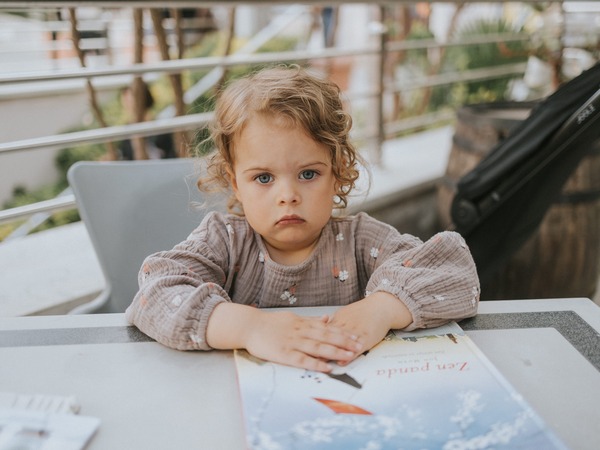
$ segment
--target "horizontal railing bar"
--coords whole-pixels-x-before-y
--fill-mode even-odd
[[[393,83],[386,84],[386,92],[397,92],[437,86],[460,82],[484,80],[491,78],[499,78],[504,76],[521,75],[525,73],[527,63],[515,63],[513,64],[506,64],[491,68],[473,69],[461,72],[456,72],[427,76],[421,78],[417,81],[411,81],[403,84]]]
[[[108,26],[113,24],[112,20],[106,19],[78,18],[77,23],[78,24],[77,28],[81,31],[106,31],[110,28],[111,30],[115,28]],[[181,25],[184,30],[187,30],[199,28],[205,25],[209,25],[212,21],[206,18],[188,17],[181,17]],[[55,31],[59,32],[70,31],[71,27],[68,20],[45,20],[42,25],[46,31]],[[163,21],[163,25],[166,31],[172,31],[175,27],[175,20],[171,18],[165,18]],[[0,10],[3,10],[3,4],[0,4]],[[123,26],[121,29],[125,29]]]
[[[69,79],[90,78],[123,75],[142,75],[149,72],[176,73],[189,70],[211,69],[216,66],[228,67],[243,65],[271,63],[281,61],[304,61],[316,59],[325,59],[346,56],[354,56],[377,55],[379,51],[377,47],[358,49],[323,49],[318,52],[308,51],[296,51],[249,54],[243,54],[221,57],[207,57],[172,60],[153,63],[134,64],[122,67],[88,68],[71,69],[45,72],[33,72],[13,73],[0,75],[0,84],[12,84],[42,81],[51,81]]]
[[[99,143],[125,139],[135,136],[150,136],[177,131],[200,129],[212,120],[213,112],[206,112],[174,117],[167,119],[162,119],[131,124],[66,133],[57,135],[34,138],[4,143],[0,143],[0,154],[4,153],[45,148],[53,148],[84,143]]]
[[[431,39],[424,39],[395,42],[387,42],[386,47],[386,52],[396,52],[408,50],[421,50],[465,45],[476,45],[501,42],[518,42],[530,39],[529,35],[521,33],[521,34],[504,33],[500,34],[476,36],[445,42],[441,42]],[[50,72],[35,72],[39,74],[33,79],[31,73],[25,73],[29,79],[21,82],[20,77],[23,73],[13,73],[9,76],[0,76],[0,83],[4,84],[50,80],[47,76],[51,74],[51,80],[56,80],[56,71]],[[81,41],[81,50],[105,49],[109,51],[117,51],[127,46],[107,46],[108,38],[88,38]],[[9,49],[0,49],[0,54],[8,54],[29,52],[33,53],[40,52],[40,48],[28,43],[19,43]],[[73,46],[70,41],[48,41],[42,51],[72,50]],[[65,78],[89,78],[89,70],[77,68],[64,71]],[[368,48],[364,54],[373,54],[372,49]],[[318,58],[336,57],[319,54]],[[123,72],[128,73],[126,68],[122,68]],[[154,65],[163,65],[161,61]],[[91,76],[101,76],[92,74]],[[110,76],[115,75],[111,72]]]
[[[41,212],[54,212],[76,208],[76,202],[73,194],[66,194],[52,199],[4,210],[0,210],[0,223],[9,222]]]
[[[81,6],[87,4],[93,4],[94,7],[111,7],[152,8],[165,8],[165,0],[102,0],[98,1],[90,0],[80,0],[76,1],[72,0],[32,0],[30,1],[6,0],[2,2],[2,9],[12,8],[16,8],[20,10],[24,8],[75,7]],[[236,0],[221,0],[217,1],[197,0],[169,0],[168,6],[172,8],[183,8],[192,6],[199,7],[210,7],[218,4],[227,6],[250,5],[262,6],[272,4],[288,4],[293,2],[286,1],[266,0],[248,0],[244,1]],[[366,3],[365,0],[304,0],[302,3],[310,5]],[[413,4],[418,2],[415,0],[387,0],[377,2],[374,4]],[[521,0],[520,3],[561,3],[565,0]],[[460,3],[497,3],[497,0],[478,0],[471,2],[467,2],[463,0]],[[426,0],[426,2],[447,3],[456,3],[456,0]]]
[[[448,111],[438,111],[431,113],[403,119],[385,124],[384,129],[386,137],[392,137],[398,133],[408,131],[438,124],[450,121],[454,121],[456,119],[456,115],[455,111],[446,110]]]
[[[386,51],[396,52],[397,51],[439,48],[466,45],[476,45],[503,42],[516,42],[530,40],[531,36],[526,33],[496,33],[473,36],[468,36],[458,39],[454,39],[445,42],[441,42],[434,39],[419,39],[399,41],[388,41],[386,44]]]

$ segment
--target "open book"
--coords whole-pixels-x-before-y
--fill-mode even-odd
[[[329,375],[262,361],[243,351],[236,351],[235,360],[246,428],[248,447],[253,450],[272,449],[344,449],[443,449],[450,450],[473,449],[562,449],[566,448],[479,350],[459,326],[454,323],[443,327],[409,333],[393,331],[379,344],[346,367],[339,367]]]

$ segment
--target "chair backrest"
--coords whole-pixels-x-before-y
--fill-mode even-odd
[[[138,288],[137,275],[144,258],[154,252],[169,249],[186,238],[210,209],[224,209],[224,202],[215,200],[207,206],[201,206],[205,202],[195,184],[200,172],[200,165],[197,159],[168,159],[166,160],[103,162],[78,162],[68,170],[68,180],[73,190],[81,217],[85,224],[106,280],[109,292],[107,300],[95,312],[123,312],[131,302]]]

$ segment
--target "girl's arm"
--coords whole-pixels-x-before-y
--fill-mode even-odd
[[[333,360],[347,362],[351,361],[363,351],[364,346],[359,338],[343,327],[328,324],[329,317],[303,317],[288,311],[282,312],[263,310],[245,305],[230,303],[221,303],[213,311],[208,324],[207,333],[208,344],[214,349],[229,349],[244,348],[251,354],[262,359],[311,370],[327,372],[333,369],[328,362]]]
[[[188,238],[169,251],[157,253],[146,258],[138,275],[139,290],[126,312],[126,318],[143,332],[163,344],[172,348],[183,350],[209,350],[205,334],[208,320],[214,308],[220,303],[230,301],[224,287],[226,283],[229,263],[227,230],[222,217],[214,214],[208,215],[202,223]]]
[[[368,348],[378,343],[390,329],[399,329],[410,330],[440,326],[452,320],[458,320],[476,315],[479,298],[479,282],[474,262],[462,237],[456,233],[450,232],[439,233],[424,243],[412,238],[412,243],[407,246],[406,237],[393,232],[382,238],[378,264],[371,274],[367,285],[365,298],[339,309],[333,317],[332,324],[342,327],[362,338]]]

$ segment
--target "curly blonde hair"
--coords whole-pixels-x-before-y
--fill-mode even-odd
[[[215,116],[209,128],[210,136],[216,148],[215,152],[209,157],[206,176],[198,180],[198,189],[205,191],[230,189],[234,162],[234,141],[247,123],[255,114],[269,114],[285,120],[291,125],[302,127],[315,141],[325,145],[331,152],[332,169],[336,182],[336,208],[346,208],[349,194],[354,187],[359,176],[358,163],[365,164],[350,141],[349,134],[352,124],[352,117],[344,110],[339,88],[335,83],[315,76],[296,65],[287,67],[281,66],[263,69],[243,78],[235,80],[226,87],[218,98],[215,107]],[[236,197],[231,193],[228,203],[228,210],[243,216],[243,211]]]

